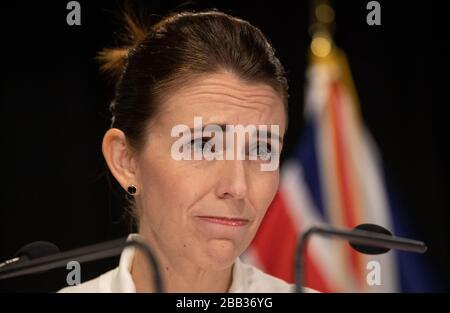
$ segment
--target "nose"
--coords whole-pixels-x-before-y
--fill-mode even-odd
[[[248,184],[247,183],[247,174],[245,160],[223,160],[223,166],[221,170],[216,190],[216,194],[219,198],[224,199],[237,199],[237,200],[245,198],[247,195]]]

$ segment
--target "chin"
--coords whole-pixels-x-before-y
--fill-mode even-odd
[[[205,263],[206,267],[212,270],[223,270],[228,268],[232,266],[237,258],[240,254],[235,243],[233,241],[224,239],[215,239],[208,243],[208,246],[206,250]]]

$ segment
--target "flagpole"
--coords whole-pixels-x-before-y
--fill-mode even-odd
[[[329,0],[311,0],[310,11],[310,18],[309,33],[311,37],[310,50],[314,56],[319,57],[319,58],[328,56],[332,49],[333,45],[332,34],[334,33],[335,25],[335,14]]]

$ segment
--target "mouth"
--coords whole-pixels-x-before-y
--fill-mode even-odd
[[[226,226],[240,227],[245,226],[250,222],[248,219],[242,218],[225,217],[217,216],[198,216],[196,217],[206,222],[223,225]]]

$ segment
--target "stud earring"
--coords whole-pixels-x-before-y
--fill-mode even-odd
[[[133,195],[135,194],[137,190],[135,186],[134,185],[130,185],[129,187],[128,185],[127,191],[129,195]]]

